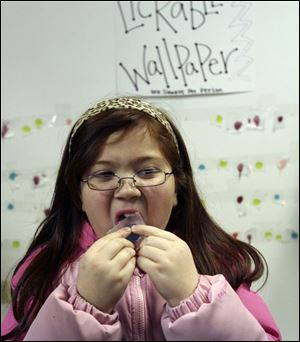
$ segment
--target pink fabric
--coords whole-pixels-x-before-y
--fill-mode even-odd
[[[270,312],[260,296],[250,290],[249,286],[243,283],[235,293],[223,275],[208,276],[200,275],[198,286],[194,293],[175,307],[169,307],[156,290],[148,275],[136,268],[123,296],[115,307],[115,311],[111,314],[103,313],[79,296],[76,289],[76,282],[79,265],[79,259],[68,267],[61,280],[60,284],[48,297],[23,340],[100,340],[111,341],[122,340],[126,341],[145,340],[151,341],[174,340],[211,340],[226,341],[239,340],[276,341],[281,340],[280,332],[274,321]],[[93,230],[89,225],[85,223],[80,246],[82,251],[86,250],[97,238]],[[10,307],[2,325],[2,334],[6,333],[12,329],[16,323]],[[14,285],[37,252],[19,269],[13,280]]]

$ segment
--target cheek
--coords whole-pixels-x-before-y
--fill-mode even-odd
[[[95,230],[98,235],[103,233],[105,229],[111,225],[110,218],[111,195],[108,195],[104,193],[96,192],[82,191],[82,197],[81,195],[82,203],[82,209],[86,214],[90,223]]]
[[[163,188],[161,189],[149,188],[145,195],[147,199],[147,204],[148,224],[164,229],[167,225],[173,208],[177,203],[176,197],[175,188]]]

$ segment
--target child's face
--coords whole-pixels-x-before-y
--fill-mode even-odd
[[[128,179],[122,181],[122,185],[117,190],[101,191],[91,190],[84,181],[81,186],[81,190],[82,208],[86,213],[90,223],[99,237],[103,236],[110,229],[117,224],[117,213],[123,210],[136,210],[140,212],[146,224],[160,228],[165,229],[170,217],[172,209],[177,203],[177,198],[175,190],[175,180],[173,175],[170,175],[164,184],[158,186],[138,188],[131,185],[132,181]],[[138,126],[127,133],[120,139],[122,132],[113,133],[107,140],[96,162],[85,176],[100,171],[111,171],[121,177],[129,177],[144,168],[156,168],[166,172],[172,172],[171,167],[161,152],[158,144],[143,126]]]

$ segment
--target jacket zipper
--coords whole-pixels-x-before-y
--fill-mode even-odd
[[[136,310],[132,311],[134,312],[133,319],[133,324],[132,328],[133,332],[133,340],[136,341],[144,341],[146,340],[145,323],[145,312],[144,308],[145,306],[144,299],[144,295],[142,289],[142,283],[144,280],[144,276],[139,274],[134,276],[134,292],[133,292],[136,296],[133,300],[133,301],[136,305]]]

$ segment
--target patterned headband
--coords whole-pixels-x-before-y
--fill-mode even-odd
[[[179,149],[177,140],[174,132],[168,120],[164,114],[160,110],[153,106],[148,103],[136,98],[131,98],[125,97],[123,98],[118,98],[105,100],[98,103],[93,107],[88,109],[77,121],[73,127],[72,132],[69,143],[69,156],[71,152],[71,148],[72,140],[77,131],[84,122],[90,118],[103,112],[109,109],[119,109],[123,108],[130,109],[135,109],[143,112],[149,115],[154,118],[162,124],[167,130],[171,135],[173,139],[177,149],[179,155]]]

